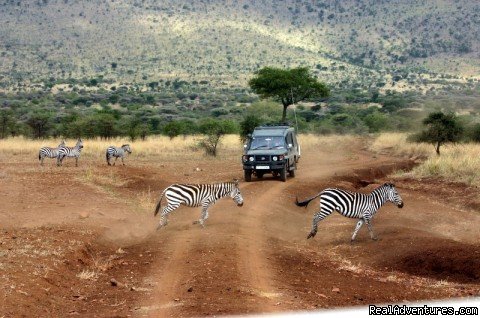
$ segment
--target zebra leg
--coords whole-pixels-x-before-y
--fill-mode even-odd
[[[106,159],[107,157],[107,162],[108,166],[111,166],[110,159],[110,157],[107,153]]]
[[[121,159],[122,161],[122,165],[126,165],[124,163],[124,157],[122,155]]]
[[[312,223],[312,227],[311,231],[307,237],[307,239],[314,237],[317,233],[318,227],[318,223],[331,213],[331,212],[322,211],[315,214]]]
[[[43,166],[44,156],[41,156],[40,162],[41,166]]]
[[[78,161],[79,157],[75,157],[76,162],[75,166],[78,167]]]
[[[114,161],[113,165],[114,167],[116,162],[118,158],[119,157],[115,157],[115,161]]]
[[[157,230],[158,230],[162,227],[167,225],[168,223],[168,214],[172,212],[173,210],[177,209],[180,205],[180,203],[176,204],[172,204],[168,203],[167,206],[162,209],[161,217],[158,227],[157,225]]]
[[[376,237],[373,231],[373,227],[371,221],[371,219],[369,218],[364,218],[365,222],[367,225],[370,235],[370,236],[372,240],[376,240],[379,238],[377,237]]]
[[[205,227],[205,222],[208,218],[209,214],[208,213],[208,209],[210,205],[210,203],[208,203],[203,205],[202,206],[202,211],[200,219],[198,221],[194,221],[193,224],[199,224],[203,227]]]
[[[356,237],[358,232],[363,225],[365,221],[362,219],[360,219],[357,223],[357,224],[352,236],[351,241],[352,242],[354,241]]]

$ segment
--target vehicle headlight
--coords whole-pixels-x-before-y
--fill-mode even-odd
[[[273,156],[272,159],[273,161],[277,161],[278,160],[277,156]]]
[[[250,158],[249,156],[249,161],[252,162],[254,161],[254,157],[252,155]]]

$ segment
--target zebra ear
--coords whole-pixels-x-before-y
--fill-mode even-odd
[[[393,188],[394,186],[394,184],[392,183],[385,183],[384,185],[388,187]]]
[[[234,179],[233,181],[237,187],[239,184],[239,179]]]

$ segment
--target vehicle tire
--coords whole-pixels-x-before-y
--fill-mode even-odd
[[[252,170],[244,170],[244,178],[246,182],[251,182],[252,176]]]
[[[290,170],[289,171],[289,176],[293,178],[295,177],[296,165],[295,163],[292,168],[294,169]]]
[[[283,183],[284,182],[287,180],[287,176],[286,174],[287,170],[286,165],[280,170],[280,179]]]

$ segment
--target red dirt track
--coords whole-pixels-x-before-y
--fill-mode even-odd
[[[102,163],[82,161],[77,169],[71,161],[58,169],[51,161],[43,168],[28,159],[0,162],[0,264],[0,317],[50,316],[127,317],[176,317],[275,312],[457,297],[480,296],[480,215],[477,204],[478,189],[445,184],[431,179],[427,185],[407,179],[397,181],[396,185],[405,202],[403,210],[387,203],[374,218],[374,229],[380,240],[371,241],[366,229],[362,228],[355,243],[349,243],[356,221],[333,214],[319,224],[319,231],[314,239],[306,240],[314,212],[318,210],[318,198],[307,209],[294,206],[295,198],[304,199],[327,187],[335,186],[368,193],[395,170],[412,168],[413,163],[383,156],[376,157],[361,148],[328,152],[309,152],[302,157],[296,177],[284,183],[269,177],[240,185],[246,203],[240,209],[229,199],[223,199],[213,206],[205,229],[191,223],[199,217],[200,209],[182,207],[171,214],[168,227],[155,231],[159,218],[153,218],[153,205],[145,206],[141,194],[153,193],[156,198],[168,184],[180,182],[198,183],[230,180],[243,174],[237,158],[157,164],[128,158],[127,166],[108,167]],[[101,177],[117,179],[117,184],[109,184]],[[455,189],[454,198],[448,196],[448,186]]]

